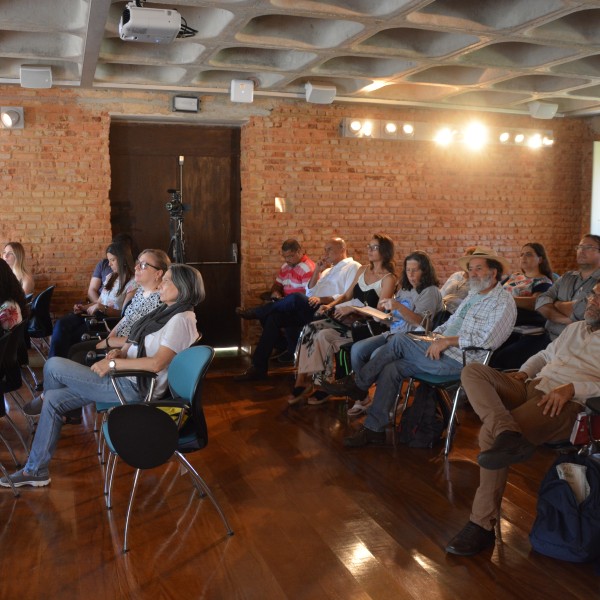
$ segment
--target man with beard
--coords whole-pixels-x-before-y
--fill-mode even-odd
[[[587,306],[583,315],[584,320],[568,325],[548,347],[528,359],[517,372],[503,373],[486,366],[474,364],[466,366],[462,373],[462,383],[472,406],[482,421],[479,437],[481,452],[478,457],[480,468],[480,484],[475,495],[469,522],[446,546],[446,552],[463,556],[473,555],[495,544],[494,525],[498,515],[510,465],[527,460],[539,444],[568,439],[578,414],[589,397],[600,396],[600,283],[597,283],[587,297]]]
[[[331,393],[347,393],[354,398],[363,398],[371,385],[376,382],[377,387],[373,402],[368,410],[364,426],[353,435],[344,439],[344,445],[352,447],[385,443],[385,429],[389,421],[389,414],[403,380],[418,373],[427,373],[451,377],[459,375],[463,367],[462,348],[474,347],[495,349],[505,341],[511,332],[516,319],[516,306],[511,294],[500,285],[503,273],[509,270],[508,262],[489,247],[477,247],[474,252],[459,259],[459,266],[469,273],[470,293],[450,319],[434,331],[441,336],[431,343],[424,340],[416,340],[403,333],[390,336],[387,341],[362,368],[344,381],[323,387]],[[485,351],[470,352],[467,360],[481,362],[485,355]]]

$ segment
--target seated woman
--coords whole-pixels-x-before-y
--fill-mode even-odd
[[[147,370],[157,374],[154,398],[160,398],[167,390],[167,368],[177,353],[189,347],[197,339],[196,318],[192,308],[205,298],[204,284],[199,271],[187,265],[174,263],[166,273],[160,286],[160,297],[163,304],[157,309],[136,322],[130,333],[128,343],[120,349],[112,350],[106,358],[89,368],[64,358],[56,357],[49,359],[44,366],[45,400],[29,457],[24,468],[9,476],[16,487],[27,485],[37,487],[51,483],[48,466],[58,443],[65,413],[94,402],[119,401],[108,376],[111,369],[115,371],[133,369]],[[146,387],[144,379],[134,380],[123,377],[118,383],[127,402],[140,400]],[[7,477],[0,478],[0,486],[10,487]]]
[[[380,298],[392,297],[396,282],[393,259],[394,255],[394,243],[387,235],[375,234],[367,246],[369,265],[361,267],[358,271],[351,286],[344,293],[331,303],[321,306],[315,314],[321,316],[334,309],[334,319],[322,319],[309,324],[303,330],[298,361],[298,375],[288,404],[294,404],[300,401],[308,390],[311,378],[322,381],[330,377],[333,367],[333,357],[340,347],[351,339],[351,330],[339,321],[350,316],[356,306],[366,305],[376,307]],[[308,400],[309,404],[322,404],[330,394],[318,389]]]
[[[119,348],[125,345],[128,336],[135,322],[160,306],[160,294],[158,290],[163,277],[171,263],[165,251],[154,249],[143,250],[136,262],[135,269],[135,281],[138,287],[133,298],[126,309],[123,317],[104,340],[91,340],[74,344],[70,347],[68,358],[85,366],[87,353],[95,349],[100,350],[104,355],[108,350]],[[42,407],[43,393],[22,408],[29,416],[39,415]],[[81,410],[69,411],[67,422],[76,424],[81,421]]]
[[[157,249],[147,249],[142,251],[135,263],[135,282],[138,286],[132,299],[126,307],[123,317],[115,326],[104,340],[96,341],[81,342],[73,345],[69,352],[69,358],[83,364],[86,353],[92,349],[107,350],[122,347],[126,342],[131,328],[136,321],[158,307],[160,303],[159,287],[163,277],[171,263],[169,258],[163,250]]]
[[[78,303],[74,307],[74,312],[58,320],[55,324],[50,344],[49,357],[59,356],[64,357],[68,356],[69,348],[74,344],[81,341],[81,337],[86,330],[85,317],[100,313],[104,316],[120,316],[123,305],[133,297],[136,289],[133,259],[129,248],[119,243],[111,243],[108,247],[106,253],[112,272],[106,279],[98,301],[83,305]]]
[[[5,246],[2,254],[2,258],[11,268],[23,290],[26,295],[32,294],[35,286],[33,277],[25,265],[25,251],[23,246],[18,242],[8,242]]]
[[[378,304],[379,309],[391,313],[393,319],[389,331],[373,337],[362,340],[353,344],[351,351],[351,361],[352,369],[355,373],[364,365],[377,350],[385,344],[388,337],[394,333],[411,331],[420,326],[426,315],[432,317],[443,309],[442,296],[438,287],[439,283],[434,267],[429,257],[425,252],[415,251],[404,258],[403,270],[399,288],[394,297],[381,299]],[[352,408],[348,410],[348,416],[356,416],[366,411],[369,401],[368,393],[363,400],[357,400]],[[335,385],[323,383],[324,389],[331,393],[336,393]]]
[[[543,244],[532,242],[524,245],[521,250],[520,259],[520,271],[512,274],[503,282],[503,287],[512,293],[517,307],[517,325],[535,325],[543,327],[545,320],[535,309],[536,298],[551,287],[555,279],[550,262]],[[518,368],[531,356],[542,349],[536,342],[542,337],[512,333],[502,346],[495,351],[489,365],[498,369],[511,369]]]
[[[8,331],[23,321],[23,315],[27,314],[25,295],[20,283],[8,264],[4,261],[0,261],[0,325],[3,331]]]

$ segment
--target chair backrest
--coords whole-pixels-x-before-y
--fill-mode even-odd
[[[53,329],[52,320],[50,312],[50,303],[55,286],[53,285],[38,294],[31,303],[28,330],[29,336],[37,338],[50,336]]]
[[[180,443],[180,451],[192,451],[205,447],[208,441],[207,428],[202,405],[202,384],[207,371],[214,357],[214,348],[207,346],[193,346],[179,353],[170,364],[168,372],[168,381],[171,392],[174,397],[178,397],[190,403],[191,407],[191,415],[186,422],[180,432],[180,439],[187,440],[182,446]]]
[[[114,407],[109,413],[107,425],[110,443],[116,452],[126,463],[135,468],[146,469],[154,468],[167,462],[177,449],[178,439],[177,425],[168,414],[156,407],[145,403],[131,403]]]

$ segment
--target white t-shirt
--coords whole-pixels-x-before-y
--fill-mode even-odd
[[[196,317],[193,311],[187,311],[175,315],[170,319],[164,327],[154,333],[147,335],[145,339],[146,356],[154,356],[158,351],[161,346],[167,347],[177,354],[186,349],[197,339],[198,335],[196,324]],[[157,377],[155,387],[155,397],[158,398],[165,394],[167,387],[167,375],[168,367],[157,373]],[[128,358],[137,358],[137,345],[132,344],[128,350],[127,355]]]

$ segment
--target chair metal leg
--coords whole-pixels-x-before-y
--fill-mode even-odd
[[[16,468],[19,468],[20,465],[13,450],[11,446],[1,433],[0,434],[0,439],[4,444],[8,451],[14,463]]]
[[[184,465],[190,474],[199,484],[204,490],[219,514],[225,526],[228,535],[230,536],[234,534],[224,513],[209,487],[181,452],[177,451],[174,453],[180,463]]]
[[[13,493],[15,497],[19,497],[19,492],[10,478],[8,473],[2,463],[0,461],[0,470],[5,478],[7,479],[12,489]]]
[[[397,440],[396,416],[397,412],[400,398],[402,394],[402,384],[401,384],[397,393],[391,415],[392,433],[392,437],[393,447],[396,447]],[[414,379],[410,378],[408,383],[406,392],[404,398],[402,409],[402,413],[406,409],[410,395],[414,386]]]
[[[107,509],[112,509],[112,494],[114,478],[115,473],[118,460],[118,455],[110,453],[107,461],[105,475],[105,481],[104,492],[106,496],[105,500],[106,502]]]
[[[141,469],[136,469],[136,470],[127,510],[124,532],[123,553],[125,553],[129,550],[127,542],[128,540],[128,535],[130,518],[132,510],[134,498],[141,472]]]
[[[14,422],[11,418],[8,413],[7,413],[4,418],[6,418],[8,422],[9,423],[19,439],[27,455],[28,454],[30,449],[28,445],[27,445],[21,433]]]
[[[460,394],[463,387],[459,385],[455,393],[452,405],[451,413],[449,419],[446,438],[444,454],[448,456],[452,443],[453,438],[455,431],[455,424],[457,420],[456,416]]]

